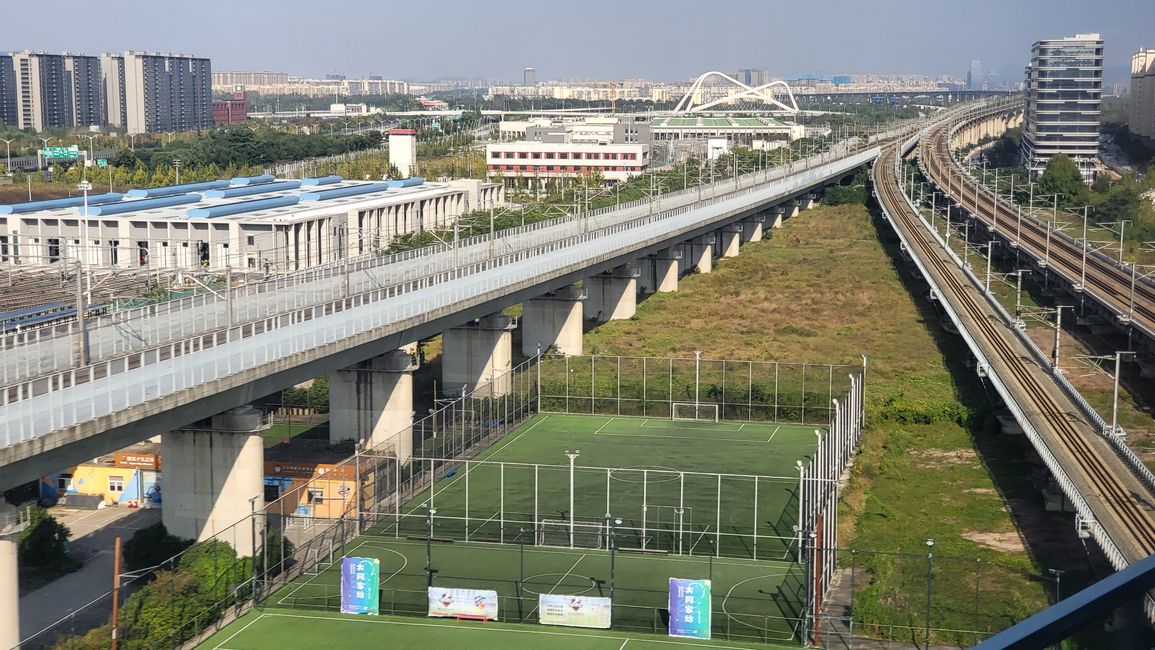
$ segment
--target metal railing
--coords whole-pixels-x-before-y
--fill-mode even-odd
[[[70,369],[15,384],[0,392],[0,412],[5,422],[3,443],[8,445],[120,411],[142,403],[263,366],[296,354],[311,352],[361,336],[381,337],[386,328],[399,330],[427,319],[428,315],[485,303],[514,289],[540,285],[546,279],[585,269],[590,264],[673,239],[761,204],[795,193],[822,179],[845,172],[874,158],[876,147],[819,167],[807,169],[770,186],[750,184],[727,194],[581,233],[582,224],[560,224],[568,228],[568,237],[550,238],[534,247],[424,275],[402,273],[401,282],[341,297],[338,285],[335,297],[313,287],[308,295],[329,299],[289,312],[264,317],[257,308],[244,311],[245,318],[256,315],[259,319],[236,325],[236,299],[182,316],[179,311],[153,327],[176,341],[115,357],[78,369]],[[357,290],[379,284],[374,277],[359,277]],[[356,308],[383,302],[376,310]],[[65,340],[64,348],[71,354],[71,342]],[[100,344],[89,335],[94,350]]]

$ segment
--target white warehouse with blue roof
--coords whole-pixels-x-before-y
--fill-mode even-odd
[[[503,206],[505,192],[500,184],[473,180],[427,182],[419,178],[391,181],[350,181],[337,176],[284,180],[268,175],[100,194],[0,206],[0,267],[41,266],[79,262],[91,269],[221,270],[228,268],[272,272],[297,271],[356,256],[376,253],[400,235],[447,227],[467,211]]]

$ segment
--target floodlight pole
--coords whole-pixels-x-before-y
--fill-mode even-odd
[[[427,587],[433,587],[433,571],[431,550],[431,546],[434,529],[434,517],[437,512],[435,508],[429,507],[427,510],[427,530],[426,559]]]
[[[700,402],[699,398],[700,376],[700,367],[701,351],[695,351],[695,419],[697,419]]]
[[[580,450],[575,449],[572,453],[567,449],[565,454],[569,460],[569,510],[570,520],[569,543],[571,549],[574,545],[575,530],[574,495],[575,460],[580,456]]]
[[[608,533],[608,541],[610,553],[610,592],[611,608],[615,595],[616,571],[616,526],[622,524],[622,519],[613,517],[609,512],[605,516]]]

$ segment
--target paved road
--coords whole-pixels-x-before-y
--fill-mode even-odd
[[[71,530],[70,543],[74,556],[83,563],[82,568],[21,596],[20,601],[21,636],[23,640],[64,618],[68,618],[67,630],[81,632],[104,623],[111,612],[111,601],[107,598],[82,612],[77,611],[109,592],[112,586],[114,540],[119,534],[125,541],[137,530],[160,520],[161,509],[140,510],[118,507],[95,511],[54,508],[51,513]]]

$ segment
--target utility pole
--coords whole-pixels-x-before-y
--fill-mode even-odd
[[[1061,320],[1062,310],[1071,306],[1067,305],[1056,305],[1055,337],[1054,340],[1052,366],[1052,370],[1054,374],[1059,374],[1060,348]]]

